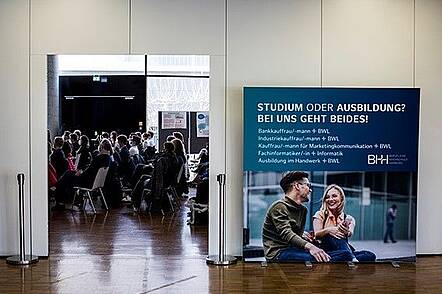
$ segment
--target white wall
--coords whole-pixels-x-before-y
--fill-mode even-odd
[[[418,207],[417,252],[423,254],[442,254],[442,231],[438,226],[441,218],[442,200],[439,187],[442,162],[441,148],[442,144],[442,117],[441,113],[442,105],[441,95],[442,91],[442,1],[436,0],[417,0],[416,5],[416,86],[421,88],[421,121],[418,199]]]
[[[228,45],[227,58],[228,62],[227,73],[227,121],[226,148],[227,190],[228,200],[226,204],[227,216],[228,221],[226,225],[227,234],[227,251],[237,255],[242,255],[243,197],[242,147],[243,143],[243,106],[242,87],[246,85],[251,86],[320,86],[320,0],[288,1],[265,1],[230,0],[228,4]]]
[[[32,203],[33,239],[35,254],[42,256],[47,256],[49,247],[48,240],[48,207],[47,200],[48,182],[47,178],[48,172],[47,156],[48,152],[47,137],[48,115],[47,98],[48,94],[47,85],[47,55],[31,55],[30,63],[31,73],[31,82],[30,86],[31,106],[32,111],[30,117],[31,123],[31,160],[30,168],[32,181],[31,184],[31,191],[34,199]]]
[[[29,102],[29,81],[28,20],[28,6],[27,1],[7,0],[9,1],[0,1],[0,38],[1,42],[0,51],[0,99],[1,103],[0,116],[0,171],[0,255],[6,255],[17,254],[18,238],[18,193],[16,175],[20,172],[25,173],[26,180],[25,194],[27,200],[29,193],[29,118],[28,114]]]
[[[74,1],[68,0],[31,0],[31,50],[32,54],[128,54],[129,50],[129,0],[78,0]]]
[[[0,119],[0,137],[9,139],[0,142],[0,199],[0,256],[15,252],[17,242],[16,201],[16,173],[23,170],[28,176],[31,168],[33,195],[41,200],[34,211],[37,253],[43,255],[47,254],[46,184],[43,178],[47,167],[39,156],[44,151],[46,114],[43,98],[45,91],[45,55],[49,53],[64,54],[211,54],[211,155],[211,173],[209,243],[209,253],[216,253],[217,199],[216,173],[227,171],[227,253],[241,255],[242,240],[242,89],[244,85],[289,86],[414,86],[422,87],[421,131],[418,220],[418,253],[442,253],[442,235],[427,224],[438,223],[442,203],[438,190],[438,176],[442,158],[439,151],[442,139],[438,129],[442,124],[439,95],[442,91],[441,78],[441,1],[433,0],[381,1],[321,0],[227,0],[227,52],[225,52],[225,1],[119,0],[70,1],[66,0],[7,0],[0,2],[0,36],[2,43],[0,50],[0,97],[2,104]],[[31,100],[32,116],[28,115],[29,97],[28,74],[32,72]],[[32,119],[32,164],[29,163],[29,123]],[[31,2],[31,18],[28,17],[29,1]],[[28,30],[29,19],[31,23],[30,36]]]
[[[224,31],[225,5],[223,0],[132,0],[131,29],[132,33],[131,42],[131,53],[136,54],[185,54],[196,55],[200,54],[207,55],[224,55]]]
[[[210,129],[209,144],[210,148],[209,167],[209,204],[209,254],[217,254],[218,245],[219,213],[218,215],[219,204],[217,175],[222,173],[226,173],[226,165],[225,144],[226,140],[225,123],[225,79],[224,75],[225,69],[225,56],[211,56],[210,61],[210,113],[209,120]]]
[[[413,0],[391,1],[376,0],[366,1],[336,0],[336,1],[323,1],[323,86],[358,86],[365,87],[369,86],[384,87],[412,87],[413,67],[413,28],[414,24],[413,15]]]

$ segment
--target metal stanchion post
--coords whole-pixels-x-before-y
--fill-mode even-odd
[[[228,265],[235,264],[237,261],[236,257],[229,255],[225,255],[225,184],[226,174],[217,174],[217,180],[219,184],[219,232],[218,255],[207,256],[206,260],[207,264],[220,265]]]
[[[38,262],[38,257],[32,255],[32,249],[30,250],[31,254],[27,255],[26,256],[25,235],[25,228],[24,230],[25,222],[25,211],[24,186],[25,174],[21,173],[17,175],[17,179],[19,188],[19,234],[20,242],[19,247],[20,245],[19,255],[12,256],[7,258],[6,261],[8,264],[15,265],[27,265],[32,264]],[[32,247],[32,220],[30,220],[30,243]],[[32,210],[31,206],[29,209]]]

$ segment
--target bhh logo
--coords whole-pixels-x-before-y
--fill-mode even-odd
[[[389,160],[388,155],[379,155],[369,154],[367,158],[367,161],[369,165],[382,165],[386,164],[387,165],[389,164]]]

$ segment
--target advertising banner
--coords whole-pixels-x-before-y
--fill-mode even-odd
[[[196,131],[197,137],[209,137],[209,112],[197,112],[196,115],[197,120],[196,125]]]
[[[415,260],[416,213],[419,113],[419,89],[409,88],[300,88],[244,87],[244,167],[245,239],[244,256],[246,260],[291,261],[368,261]]]
[[[186,112],[162,112],[162,129],[186,129],[187,127],[187,119]]]

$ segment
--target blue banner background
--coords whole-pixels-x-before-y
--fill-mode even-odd
[[[292,88],[275,87],[244,87],[244,171],[285,171],[289,170],[334,171],[417,171],[419,115],[419,97],[420,89],[410,88]],[[295,122],[281,123],[275,122],[261,123],[257,121],[257,114],[274,114],[272,115],[296,114],[298,118],[304,114],[330,115],[334,114],[355,115],[367,114],[369,118],[368,123],[332,123],[328,121],[323,123],[307,123]],[[316,133],[304,134],[292,134],[292,136],[305,139],[305,137],[321,137],[321,142],[304,142],[309,147],[301,148],[287,148],[286,144],[295,144],[298,142],[261,141],[258,137],[288,137],[289,135],[258,134],[258,128],[264,129],[285,130],[315,130]],[[406,104],[405,110],[401,112],[337,112],[336,107],[338,103],[388,104]],[[304,107],[303,112],[284,112],[258,111],[257,107],[258,103],[302,103]],[[310,144],[350,145],[357,144],[378,145],[378,148],[365,149],[329,148],[313,148]],[[334,107],[332,112],[323,111],[307,111],[305,106],[309,103],[332,103]],[[290,156],[285,155],[263,156],[258,155],[258,151],[265,152],[278,152],[303,151],[302,155]],[[334,152],[342,151],[342,156],[315,156],[317,151]],[[282,144],[282,148],[264,149],[258,144]],[[329,134],[317,134],[318,129],[328,129]],[[390,144],[391,149],[379,149],[380,144]],[[339,139],[339,141],[328,141],[329,136]],[[310,163],[298,162],[310,159]],[[295,159],[297,162],[288,162]],[[259,162],[260,158],[265,162]]]

